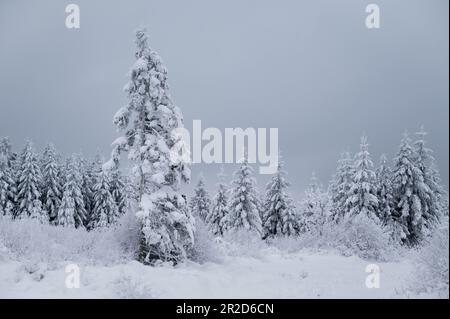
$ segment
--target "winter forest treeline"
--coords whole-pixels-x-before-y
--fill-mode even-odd
[[[111,159],[105,163],[99,156],[90,161],[77,153],[64,159],[51,143],[39,154],[29,140],[19,154],[14,152],[8,138],[0,140],[0,215],[15,219],[32,219],[62,227],[84,228],[90,230],[106,227],[116,224],[121,216],[132,209],[140,223],[139,261],[151,264],[159,260],[177,262],[188,258],[197,236],[195,220],[206,225],[212,235],[221,236],[234,231],[244,231],[268,241],[276,237],[296,237],[306,233],[320,236],[325,230],[347,223],[366,223],[388,235],[393,244],[401,244],[407,247],[416,246],[433,233],[443,216],[448,214],[448,196],[441,182],[432,152],[426,145],[424,129],[413,136],[404,133],[396,156],[390,160],[383,155],[375,166],[370,155],[367,137],[362,136],[359,151],[353,155],[348,152],[341,153],[335,174],[327,187],[323,187],[314,176],[300,203],[295,203],[289,193],[289,183],[281,161],[276,172],[267,185],[264,193],[259,194],[252,167],[244,157],[229,183],[221,172],[218,176],[218,183],[212,199],[206,188],[204,179],[200,178],[190,199],[180,192],[180,185],[190,180],[190,168],[184,161],[171,158],[170,150],[182,142],[179,136],[172,134],[173,130],[184,125],[181,110],[172,102],[167,81],[167,70],[158,54],[149,47],[147,33],[140,29],[136,34],[135,62],[131,68],[125,90],[129,102],[114,115],[113,122],[123,135],[114,141]],[[131,172],[125,176],[119,168],[122,154],[126,154],[132,165]]]

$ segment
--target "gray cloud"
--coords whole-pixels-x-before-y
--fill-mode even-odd
[[[64,153],[80,152],[91,155],[98,151],[108,154],[116,133],[111,120],[116,110],[126,102],[122,88],[126,81],[126,72],[133,62],[133,30],[140,25],[149,25],[152,47],[160,53],[168,67],[172,96],[183,111],[187,127],[191,127],[193,119],[201,119],[204,126],[224,127],[279,127],[281,147],[295,194],[299,197],[314,170],[325,185],[334,171],[339,154],[343,149],[357,150],[360,135],[364,132],[368,135],[372,154],[376,162],[382,152],[393,158],[404,129],[415,132],[422,123],[429,132],[429,146],[434,149],[444,181],[448,186],[448,114],[448,1],[371,1],[379,4],[381,9],[381,30],[367,30],[364,25],[366,1],[353,0],[343,1],[206,1],[72,1],[81,7],[81,30],[67,30],[64,25],[66,3],[59,1],[23,1],[2,0],[0,7],[0,136],[9,135],[17,147],[22,146],[24,138],[31,137],[39,147],[51,140]],[[212,185],[217,166],[195,165],[193,169],[194,176],[202,169]]]

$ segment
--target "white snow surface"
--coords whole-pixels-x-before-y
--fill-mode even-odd
[[[413,264],[406,260],[399,262],[377,263],[380,268],[380,288],[367,288],[365,282],[368,275],[365,271],[370,262],[354,256],[344,257],[334,252],[307,249],[292,253],[285,252],[269,246],[256,257],[228,256],[221,258],[219,262],[207,262],[202,264],[187,262],[177,266],[164,265],[155,267],[145,266],[136,261],[131,261],[111,266],[95,266],[87,264],[79,264],[81,277],[80,288],[66,288],[65,282],[68,275],[65,271],[65,266],[73,262],[58,263],[50,268],[44,263],[32,265],[10,259],[4,251],[0,257],[0,298],[402,298],[406,296],[403,289],[409,282]]]

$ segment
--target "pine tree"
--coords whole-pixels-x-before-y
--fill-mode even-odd
[[[14,179],[13,171],[8,164],[7,153],[0,150],[0,216],[7,216],[11,219],[13,216],[16,191],[16,187]]]
[[[401,238],[402,242],[408,245],[414,245],[419,243],[425,235],[424,218],[422,214],[423,207],[423,203],[421,199],[421,194],[430,194],[430,189],[424,182],[423,174],[421,170],[416,164],[414,151],[408,133],[405,132],[396,157],[394,160],[393,179],[394,209],[393,217],[399,226],[399,234],[397,237]]]
[[[4,156],[4,160],[6,160],[7,166],[11,169],[13,169],[14,163],[17,159],[17,155],[12,151],[12,146],[10,141],[8,137],[4,137],[0,139],[0,156]]]
[[[299,232],[314,232],[321,236],[325,224],[328,220],[329,204],[329,200],[327,192],[324,191],[318,181],[314,172],[313,171],[309,186],[305,191],[305,196],[300,205],[300,217],[298,223]]]
[[[80,164],[77,156],[73,155],[69,161],[66,173],[66,180],[64,187],[63,199],[58,212],[58,220],[57,224],[60,225],[79,228],[80,227],[84,228],[87,213],[85,207],[82,191],[82,178],[80,172]]]
[[[376,171],[377,185],[378,210],[378,216],[384,225],[388,224],[392,220],[393,206],[393,200],[392,177],[392,172],[390,167],[389,167],[387,158],[385,154],[381,154],[379,165]]]
[[[112,195],[114,201],[117,207],[118,216],[125,214],[128,206],[127,198],[125,181],[118,168],[116,168],[110,171],[110,191]]]
[[[73,197],[73,193],[71,187],[67,186],[70,185],[66,182],[67,187],[65,187],[61,204],[58,211],[58,216],[56,222],[57,225],[71,228],[75,228],[75,218],[76,208],[75,201]]]
[[[424,226],[431,231],[437,223],[438,223],[443,210],[443,197],[445,192],[440,180],[439,172],[436,166],[435,158],[432,156],[433,151],[425,146],[426,143],[425,138],[427,134],[422,126],[419,132],[416,133],[418,139],[414,142],[415,160],[416,164],[422,173],[424,183],[427,187],[429,193],[422,193],[420,194],[422,205],[422,213],[424,220]]]
[[[110,191],[111,187],[110,182],[110,178],[107,172],[102,171],[98,174],[97,181],[94,187],[94,207],[91,221],[90,222],[90,229],[95,228],[106,227],[117,222],[119,215],[118,209],[113,197]]]
[[[43,153],[42,164],[43,185],[42,190],[42,198],[43,208],[46,213],[49,217],[50,223],[55,223],[57,216],[58,210],[61,203],[62,197],[62,192],[61,173],[60,166],[58,162],[58,156],[56,152],[55,148],[52,144],[48,144],[45,148]]]
[[[245,157],[241,162],[240,166],[236,172],[234,173],[235,179],[232,183],[231,195],[228,210],[229,212],[225,221],[225,227],[226,231],[233,231],[243,229],[257,233],[258,235],[262,235],[262,223],[259,210],[258,211],[259,205],[256,189],[256,181],[252,176],[253,170],[249,165],[247,155]]]
[[[337,170],[330,184],[331,206],[331,217],[334,221],[338,221],[344,216],[348,213],[349,209],[348,202],[348,198],[350,194],[350,189],[352,182],[352,178],[354,170],[353,163],[350,152],[343,152],[338,163]]]
[[[296,217],[295,208],[292,200],[287,192],[287,189],[290,185],[285,177],[286,173],[283,169],[281,160],[279,160],[277,171],[266,186],[265,199],[263,205],[263,215],[262,219],[263,223],[263,229],[264,237],[285,236],[292,236],[298,234],[298,226],[296,222]]]
[[[224,181],[225,177],[222,166],[221,171],[218,175],[219,182],[217,186],[218,188],[217,192],[214,197],[211,205],[211,209],[209,214],[206,218],[206,222],[209,228],[213,235],[218,236],[222,236],[224,231],[224,225],[226,218],[228,214],[227,208],[228,202],[227,189],[226,185]]]
[[[32,213],[36,215],[38,208],[34,209],[36,205],[42,207],[40,199],[41,197],[40,189],[42,185],[42,177],[37,157],[32,145],[31,141],[27,141],[26,145],[20,157],[20,170],[18,176],[18,190],[17,199],[18,209],[15,217],[20,219],[30,217]],[[38,212],[41,214],[45,214],[42,209]],[[45,220],[43,216],[40,220]],[[48,221],[48,215],[46,217]]]
[[[121,131],[125,130],[125,135],[119,138],[113,143],[114,147],[111,161],[104,167],[108,169],[118,166],[121,152],[128,152],[128,158],[134,163],[133,174],[137,182],[138,195],[141,209],[137,214],[142,225],[141,240],[139,251],[139,258],[142,262],[152,264],[158,260],[178,262],[187,257],[187,253],[193,245],[194,235],[194,220],[187,209],[185,197],[179,191],[181,182],[189,182],[190,174],[189,166],[171,151],[184,142],[180,134],[176,134],[176,130],[183,127],[182,113],[179,108],[174,105],[170,97],[167,79],[167,70],[158,54],[149,47],[147,34],[145,30],[140,30],[136,32],[137,49],[135,55],[137,60],[131,69],[129,82],[125,87],[129,101],[127,105],[119,110],[114,117],[114,122]]]
[[[368,148],[367,140],[366,136],[361,136],[360,152],[356,155],[352,179],[352,183],[349,190],[350,194],[347,200],[347,204],[349,208],[348,214],[351,216],[362,214],[366,215],[374,220],[378,220],[378,203],[377,192],[376,175],[373,169],[373,165]]]
[[[97,182],[97,178],[101,171],[101,166],[103,162],[101,156],[97,154],[92,162],[82,158],[80,159],[81,171],[81,178],[82,182],[81,189],[83,200],[85,208],[86,214],[84,221],[84,226],[88,228],[90,227],[92,217],[94,209],[94,188]]]
[[[199,176],[198,182],[194,191],[194,195],[190,203],[189,208],[193,216],[197,216],[204,222],[206,222],[206,217],[210,214],[211,202],[209,195],[205,187],[205,184],[203,176]]]

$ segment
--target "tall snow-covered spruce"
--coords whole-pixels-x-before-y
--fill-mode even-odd
[[[422,214],[425,222],[425,226],[428,230],[432,230],[434,226],[438,223],[443,212],[443,197],[445,193],[443,186],[441,185],[441,181],[432,150],[426,146],[425,138],[427,134],[422,126],[419,132],[416,133],[417,138],[413,145],[415,153],[415,160],[416,164],[422,173],[423,181],[426,186],[424,188],[429,192],[424,194],[420,194],[422,205]]]
[[[8,150],[0,147],[0,216],[6,216],[9,218],[13,218],[15,200],[16,192],[16,188],[13,171],[10,166],[8,159],[9,159],[9,154]]]
[[[211,208],[210,212],[206,219],[206,222],[210,230],[215,236],[219,236],[223,235],[224,229],[224,225],[228,212],[227,207],[228,203],[227,188],[224,179],[225,179],[225,175],[222,167],[220,172],[218,176],[219,181],[217,187],[218,189],[212,201]]]
[[[51,144],[48,144],[45,148],[43,153],[42,164],[43,185],[42,190],[42,200],[43,208],[49,216],[49,220],[51,223],[55,223],[57,219],[57,215],[59,207],[61,202],[62,196],[62,190],[61,177],[60,166],[58,162],[58,158],[55,147]]]
[[[87,214],[82,192],[82,177],[80,173],[80,164],[77,156],[73,155],[68,163],[65,182],[63,189],[63,195],[61,204],[58,211],[57,222],[55,224],[68,227],[84,227]]]
[[[377,192],[376,175],[373,169],[373,165],[368,148],[367,137],[362,135],[361,139],[360,150],[357,154],[355,160],[351,186],[349,190],[349,196],[347,202],[349,208],[348,215],[353,216],[361,214],[364,214],[373,219],[378,221],[378,203]]]
[[[295,236],[298,232],[296,213],[293,202],[288,193],[287,189],[290,185],[285,177],[286,174],[282,167],[282,163],[280,159],[278,166],[277,171],[266,186],[266,191],[263,206],[263,237],[286,236]]]
[[[425,184],[422,170],[417,166],[416,157],[411,141],[407,132],[405,132],[397,155],[394,160],[393,177],[394,210],[393,219],[399,224],[401,232],[399,236],[404,244],[411,245],[416,245],[426,236],[427,221],[424,217],[423,212],[424,206],[423,195],[428,196],[430,191],[429,187]]]
[[[232,187],[231,192],[228,209],[228,213],[224,225],[225,231],[234,231],[242,229],[253,232],[258,235],[262,235],[262,223],[259,210],[259,204],[256,189],[256,182],[252,175],[253,170],[249,164],[247,156],[246,154],[238,169],[234,174],[235,178],[232,183]]]
[[[392,171],[388,164],[387,156],[383,153],[380,158],[379,164],[376,170],[377,187],[378,207],[378,218],[385,224],[389,224],[392,218],[393,204],[392,176]]]
[[[129,160],[134,163],[133,174],[137,188],[140,210],[136,213],[141,225],[141,237],[139,251],[139,261],[149,264],[153,264],[158,261],[170,261],[176,263],[181,261],[187,257],[187,252],[192,248],[194,239],[194,221],[187,208],[185,196],[180,193],[180,183],[189,181],[190,171],[188,164],[176,151],[183,143],[181,135],[176,133],[178,129],[183,127],[182,113],[178,107],[174,105],[170,97],[167,79],[167,70],[158,54],[149,47],[146,29],[136,31],[136,43],[137,49],[135,53],[136,61],[130,71],[130,79],[125,88],[128,98],[128,103],[118,111],[114,117],[114,124],[125,134],[113,143],[112,159],[103,167],[111,170],[119,164],[121,152],[127,152]]]
[[[102,170],[98,173],[94,187],[94,203],[93,208],[92,217],[90,221],[89,228],[99,228],[106,227],[112,224],[116,223],[119,217],[119,213],[118,208],[114,199],[110,191],[111,187],[110,185],[111,181],[108,173]]]
[[[15,217],[20,219],[30,217],[36,218],[41,221],[48,220],[48,216],[39,216],[42,215],[46,215],[46,211],[42,210],[41,196],[42,176],[37,157],[32,144],[31,141],[27,141],[26,145],[20,156],[20,160],[17,185],[18,185],[17,203],[18,207]]]
[[[210,213],[211,205],[211,201],[208,193],[205,187],[204,177],[201,175],[196,186],[194,190],[194,195],[191,200],[189,207],[190,211],[193,216],[197,216],[204,222],[206,222],[206,218]]]
[[[348,213],[349,209],[348,202],[354,169],[353,163],[350,152],[347,151],[342,153],[340,158],[338,162],[338,166],[335,174],[330,184],[331,208],[331,216],[334,221],[338,221],[344,216]]]

